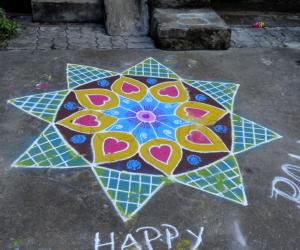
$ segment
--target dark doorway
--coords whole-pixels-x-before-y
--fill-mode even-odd
[[[0,0],[0,7],[4,9],[6,12],[17,13],[26,13],[31,14],[31,0]]]

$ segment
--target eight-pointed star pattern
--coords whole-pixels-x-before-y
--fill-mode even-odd
[[[247,204],[241,173],[234,155],[280,137],[275,132],[233,113],[233,101],[238,88],[238,84],[209,81],[188,80],[182,79],[171,70],[152,58],[148,58],[123,72],[119,73],[87,66],[68,64],[67,69],[68,90],[37,94],[13,99],[8,102],[20,109],[48,123],[47,127],[31,146],[12,164],[13,167],[32,168],[72,168],[87,167],[91,168],[102,188],[123,220],[127,220],[137,213],[158,190],[171,180],[243,205]]]

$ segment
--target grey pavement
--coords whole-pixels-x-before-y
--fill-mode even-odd
[[[219,11],[219,15],[232,27],[232,39],[231,43],[232,47],[245,48],[247,47],[252,48],[275,48],[288,47],[299,48],[300,44],[300,17],[299,13],[262,12],[254,11]],[[256,22],[264,22],[266,28],[258,29],[253,27]]]
[[[155,48],[151,38],[147,36],[110,36],[106,34],[103,25],[99,24],[72,24],[50,25],[43,25],[25,22],[20,25],[19,34],[14,40],[10,40],[6,49],[11,50],[52,50],[56,49],[61,50],[74,50],[87,48],[101,50],[135,48],[145,48],[143,49]]]
[[[147,36],[110,36],[106,34],[103,26],[94,24],[78,25],[74,24],[64,25],[33,25],[22,26],[18,36],[9,42],[6,49],[11,50],[52,50],[56,49],[61,50],[74,50],[87,48],[100,50],[119,49],[150,49],[155,47],[151,38]],[[236,25],[238,26],[232,26],[232,31],[231,46],[241,48],[247,47],[260,48],[272,48],[289,47],[291,43],[300,43],[300,27],[270,27],[262,29],[257,29],[252,27]]]
[[[232,37],[231,46],[239,48],[279,48],[297,46],[300,48],[300,27],[269,27],[261,29],[250,27],[232,26]]]
[[[0,249],[27,250],[93,250],[95,233],[100,232],[103,241],[108,242],[110,231],[115,233],[116,250],[119,249],[127,234],[131,233],[147,250],[143,234],[135,232],[137,228],[145,226],[160,228],[163,223],[174,225],[179,229],[180,237],[173,241],[173,249],[187,249],[189,241],[181,237],[188,228],[195,232],[200,226],[204,226],[203,239],[200,249],[219,250],[258,249],[271,250],[298,250],[300,245],[299,231],[300,223],[299,208],[296,203],[299,198],[289,199],[280,196],[271,198],[272,182],[276,176],[282,176],[294,182],[298,189],[300,184],[281,170],[281,165],[287,163],[300,166],[299,161],[288,154],[300,155],[300,130],[299,103],[300,83],[300,50],[287,48],[266,49],[262,48],[234,48],[224,51],[169,52],[152,49],[113,50],[101,51],[91,48],[79,50],[12,50],[0,51],[0,135]],[[214,196],[176,184],[169,185],[160,190],[133,219],[125,223],[120,219],[89,169],[47,170],[11,169],[10,165],[41,133],[46,124],[6,104],[6,99],[42,92],[36,89],[35,84],[47,78],[50,82],[48,91],[66,89],[65,68],[67,63],[84,64],[115,71],[122,71],[150,56],[169,66],[184,79],[221,80],[240,84],[234,111],[247,118],[255,121],[281,134],[283,138],[237,156],[243,177],[249,204],[244,207]],[[154,250],[167,250],[165,238],[152,242]],[[95,34],[95,39],[86,39],[86,43],[100,45]],[[288,186],[279,188],[286,191],[292,198],[293,192]],[[124,38],[120,38],[113,46],[121,47]],[[41,29],[37,32],[47,37],[48,33]],[[62,34],[66,34],[68,29],[63,29]],[[63,39],[61,45],[66,46]],[[42,46],[44,40],[37,45]]]

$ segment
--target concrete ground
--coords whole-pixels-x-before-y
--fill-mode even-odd
[[[99,231],[103,241],[108,242],[110,231],[115,233],[116,249],[119,249],[127,234],[131,233],[139,243],[145,244],[143,233],[134,232],[138,227],[151,226],[161,229],[161,224],[168,223],[178,228],[180,236],[172,242],[172,249],[188,249],[190,242],[186,237],[186,228],[196,232],[200,226],[204,226],[203,241],[199,249],[277,249],[291,250],[300,249],[299,227],[300,223],[299,196],[292,199],[270,197],[272,189],[272,182],[276,176],[284,176],[298,185],[297,181],[280,170],[282,164],[289,163],[299,165],[300,146],[297,142],[300,138],[300,105],[299,101],[300,87],[300,50],[292,49],[233,48],[226,51],[167,52],[158,50],[119,50],[101,51],[90,49],[74,51],[70,50],[16,50],[0,52],[0,181],[0,249],[57,250],[83,250],[94,249],[94,236]],[[235,111],[245,117],[265,126],[282,135],[281,139],[237,156],[243,177],[249,205],[245,207],[175,183],[161,189],[134,218],[125,223],[119,218],[89,169],[69,170],[43,170],[11,169],[10,165],[32,142],[47,125],[5,103],[7,99],[42,92],[34,87],[39,81],[47,81],[51,84],[48,91],[66,89],[65,71],[66,63],[84,64],[115,71],[121,71],[150,56],[165,64],[184,78],[191,79],[232,81],[241,84],[236,100]],[[152,243],[154,250],[167,249],[166,241],[163,239]],[[279,188],[293,195],[293,191],[288,185]],[[294,171],[295,176],[300,172]],[[98,249],[112,249],[102,247]]]

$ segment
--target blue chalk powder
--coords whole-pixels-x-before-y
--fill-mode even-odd
[[[205,95],[201,94],[197,94],[195,97],[196,100],[200,102],[207,100],[207,97]]]
[[[227,126],[223,125],[215,125],[213,129],[214,129],[215,132],[220,133],[226,134],[228,130]]]
[[[129,160],[127,163],[127,169],[132,170],[139,170],[141,167],[141,162],[137,160]]]
[[[147,78],[146,82],[151,85],[153,85],[157,83],[157,79],[153,78]]]
[[[201,157],[197,155],[189,155],[187,158],[188,163],[193,166],[198,166],[202,161]]]
[[[64,108],[68,110],[73,110],[77,108],[77,104],[75,102],[69,101],[64,104]]]
[[[82,134],[78,134],[73,136],[69,139],[75,144],[81,144],[85,142],[86,140],[86,136]]]
[[[104,79],[100,80],[97,82],[97,85],[101,87],[105,87],[109,86],[110,83],[108,83],[110,82]]]

